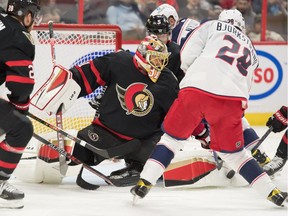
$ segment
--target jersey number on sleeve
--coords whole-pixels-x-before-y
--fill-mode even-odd
[[[223,39],[226,40],[227,40],[232,43],[232,47],[225,46],[219,49],[218,53],[215,58],[219,58],[223,60],[231,65],[233,64],[235,58],[230,56],[229,57],[229,52],[232,53],[238,53],[241,45],[231,36],[229,35],[225,35]],[[251,64],[251,54],[249,49],[245,47],[244,47],[243,51],[243,55],[237,58],[237,64],[236,66],[241,74],[244,76],[246,76],[248,72],[247,73],[247,69]]]

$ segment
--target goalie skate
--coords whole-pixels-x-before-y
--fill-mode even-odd
[[[23,208],[24,206],[23,202],[24,194],[22,191],[20,191],[6,181],[0,181],[0,208],[4,208],[17,209]]]

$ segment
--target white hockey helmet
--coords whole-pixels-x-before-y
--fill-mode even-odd
[[[168,4],[163,4],[161,5],[154,10],[150,15],[152,16],[159,15],[163,15],[167,17],[168,20],[171,16],[175,21],[175,23],[172,27],[171,25],[172,30],[176,25],[179,19],[178,13],[177,13],[176,9],[172,6]]]
[[[244,18],[239,10],[235,9],[230,9],[228,10],[223,10],[220,14],[218,20],[229,23],[234,26],[241,30],[244,33],[246,33],[245,22]]]

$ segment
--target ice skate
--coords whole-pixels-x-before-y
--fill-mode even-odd
[[[252,151],[252,155],[256,160],[261,167],[262,167],[270,162],[271,160],[266,154],[265,152],[262,152],[258,149],[256,149],[253,153]]]
[[[137,184],[137,185],[132,188],[131,188],[130,192],[132,193],[133,197],[133,204],[137,204],[135,203],[137,202],[139,198],[144,198],[152,187],[151,183],[146,180],[142,179],[140,179]]]
[[[134,185],[139,181],[140,177],[140,172],[142,171],[143,167],[143,165],[137,162],[134,162],[130,163],[126,163],[127,167],[124,168],[119,170],[114,171],[110,174],[109,178],[119,186],[122,187],[126,186],[130,186]]]
[[[286,159],[279,157],[276,155],[272,160],[272,161],[267,164],[263,166],[263,170],[270,176],[274,174],[278,171],[279,171],[283,168],[286,163],[287,159]]]
[[[281,204],[285,201],[285,200],[287,197],[287,193],[285,192],[281,192],[279,189],[275,188],[269,195],[267,199],[272,202],[278,206],[284,207],[285,206]]]
[[[0,181],[0,208],[4,208],[19,209],[24,207],[23,203],[24,193],[21,191],[20,191],[6,181]]]

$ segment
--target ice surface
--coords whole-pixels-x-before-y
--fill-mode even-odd
[[[87,191],[80,188],[75,184],[75,177],[68,177],[59,185],[25,183],[17,179],[13,179],[9,182],[25,192],[25,207],[19,210],[3,209],[0,210],[0,216],[111,216],[174,216],[276,216],[288,216],[287,207],[282,208],[278,207],[261,197],[258,193],[248,186],[242,187],[215,187],[191,189],[165,189],[161,182],[156,185],[145,198],[138,201],[137,205],[132,206],[132,196],[129,191],[131,187],[127,187],[119,188],[111,186],[107,186],[100,178],[86,172],[84,176],[94,183],[98,183],[102,186],[95,191]],[[268,155],[272,158],[284,132],[276,134],[271,133],[262,145]],[[281,189],[287,191],[287,163],[283,170],[275,175],[273,182]],[[119,164],[112,164],[106,163],[96,168],[107,174],[112,170],[116,169]],[[266,127],[254,127],[260,137],[267,131]]]

